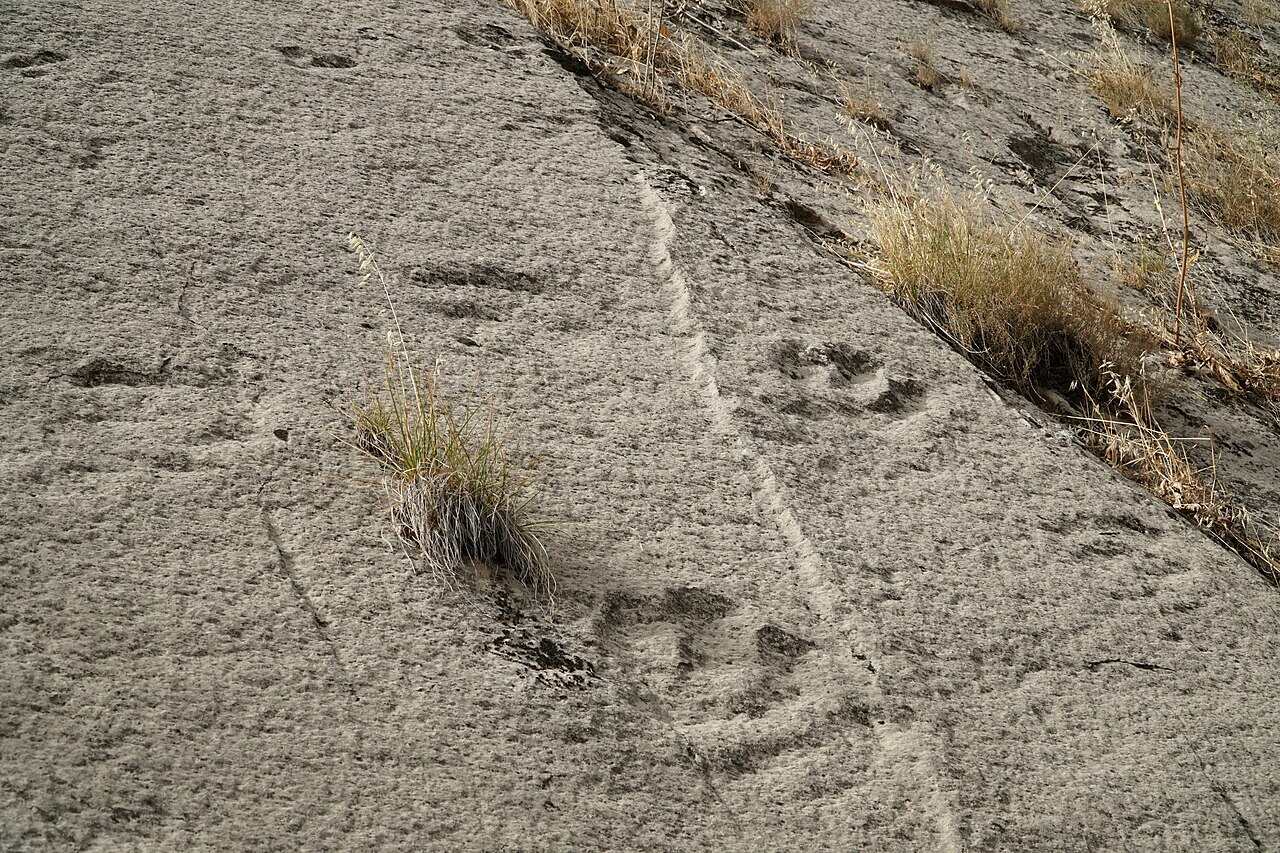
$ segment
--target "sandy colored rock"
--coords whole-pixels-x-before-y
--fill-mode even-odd
[[[1248,565],[1079,448],[1061,426],[991,387],[972,365],[813,241],[824,227],[859,237],[858,196],[777,157],[762,138],[695,101],[665,120],[560,65],[526,21],[498,3],[340,6],[109,4],[89,10],[41,1],[0,14],[0,324],[0,428],[8,439],[0,464],[0,847],[5,849],[1264,850],[1280,847],[1277,593]],[[925,152],[955,177],[977,167],[999,177],[996,200],[1055,226],[1081,219],[1081,267],[1104,274],[1103,221],[1150,225],[1150,201],[1133,182],[1111,188],[1106,211],[1085,198],[1100,178],[1072,174],[1061,193],[1042,193],[1089,146],[1140,177],[1139,156],[1059,60],[1087,47],[1088,22],[1058,9],[1023,10],[1029,28],[1011,37],[946,4],[887,2],[819,12],[800,32],[804,49],[882,94],[907,145],[883,158],[894,169]],[[379,382],[388,319],[378,289],[360,285],[346,234],[362,234],[393,277],[398,311],[423,363],[441,359],[446,392],[463,403],[495,405],[519,450],[534,455],[559,589],[554,609],[503,586],[448,594],[413,572],[387,530],[376,468],[343,444],[343,408]],[[1254,450],[1224,459],[1225,476],[1264,513],[1274,513],[1276,434],[1256,411],[1214,405],[1207,392],[1186,408],[1188,422],[1221,424]],[[805,66],[760,46],[732,58],[781,90],[798,127],[816,137],[849,133]],[[1223,296],[1264,340],[1276,340],[1278,280],[1211,231]],[[907,82],[903,44],[929,30],[945,63],[965,62],[981,87],[926,94]],[[1208,69],[1192,66],[1189,89],[1234,91]],[[772,172],[768,198],[749,171]]]

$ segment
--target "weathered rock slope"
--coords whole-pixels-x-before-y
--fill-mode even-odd
[[[559,64],[526,21],[498,3],[425,3],[9,4],[0,11],[0,347],[0,520],[0,849],[514,849],[1255,850],[1280,848],[1278,596],[1251,567],[1078,448],[1057,425],[993,392],[975,368],[811,240],[816,227],[857,232],[856,197],[778,159],[758,136],[697,103],[664,121]],[[442,595],[390,544],[375,469],[342,442],[342,407],[379,379],[387,317],[378,290],[358,285],[349,231],[377,246],[407,331],[426,362],[439,355],[448,393],[464,401],[494,400],[521,450],[534,454],[559,590],[554,610],[502,589]],[[1062,174],[1002,169],[1012,138],[1036,137],[1047,152],[1105,133],[1119,169],[1133,168],[1121,136],[1062,63],[1090,31],[1065,1],[1026,12],[1028,30],[1013,38],[945,6],[890,1],[817,13],[804,42],[895,103],[895,125],[953,174],[984,168],[1012,204],[1037,204],[1023,176],[1053,184]],[[902,43],[927,31],[986,88],[929,96],[904,81]],[[847,133],[822,97],[803,97],[804,68],[762,47],[734,59],[772,77],[812,135]],[[1275,336],[1280,290],[1273,274],[1231,255],[1229,266],[1259,334]],[[1139,191],[1110,193],[1110,211],[1072,209],[1090,190],[1074,175],[1039,215],[1145,218]],[[1256,424],[1237,482],[1261,503],[1275,494],[1273,434]],[[742,163],[774,170],[766,200]]]

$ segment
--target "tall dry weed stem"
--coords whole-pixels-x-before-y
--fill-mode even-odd
[[[1166,0],[1169,19],[1171,51],[1175,98],[1175,163],[1179,189],[1182,220],[1182,246],[1174,312],[1174,338],[1175,346],[1179,344],[1184,302],[1186,295],[1189,254],[1189,214],[1187,202],[1187,186],[1184,162],[1183,133],[1184,119],[1182,103],[1182,78],[1179,60],[1178,37],[1176,33],[1174,6],[1173,0]],[[1193,293],[1191,299],[1193,305],[1195,301]]]

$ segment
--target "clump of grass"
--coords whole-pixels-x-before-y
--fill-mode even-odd
[[[1263,528],[1253,520],[1247,508],[1235,502],[1217,481],[1212,455],[1209,466],[1198,467],[1192,463],[1182,445],[1163,430],[1153,416],[1147,403],[1136,393],[1127,378],[1112,374],[1106,408],[1096,406],[1092,416],[1082,419],[1081,438],[1103,459],[1123,474],[1141,484],[1167,504],[1190,518],[1208,535],[1246,559],[1272,583],[1280,583],[1280,542],[1274,532]]]
[[[775,190],[773,179],[769,174],[761,170],[748,167],[746,171],[757,194],[763,198],[767,198],[771,196]]]
[[[1244,0],[1243,9],[1245,20],[1255,26],[1264,26],[1276,18],[1276,10],[1274,6],[1274,0]]]
[[[1158,126],[1170,126],[1176,114],[1174,98],[1167,88],[1157,81],[1154,71],[1136,61],[1120,44],[1113,31],[1103,31],[1107,43],[1094,54],[1086,71],[1086,77],[1092,89],[1102,99],[1112,117],[1122,120],[1140,119]]]
[[[1199,126],[1189,135],[1185,158],[1187,190],[1191,196],[1208,215],[1230,230],[1252,241],[1271,246],[1280,245],[1280,152],[1259,134],[1243,132],[1230,135],[1206,126]]]
[[[614,56],[638,63],[646,62],[652,31],[658,24],[632,7],[607,0],[515,0],[518,7],[533,23],[546,31],[563,36],[573,43],[588,44],[599,48]]]
[[[786,49],[794,49],[796,42],[796,35],[799,25],[812,8],[812,0],[747,0],[743,11],[749,29],[761,38],[779,45]]]
[[[851,120],[859,122],[884,130],[892,130],[892,122],[884,113],[881,105],[865,93],[856,90],[847,83],[841,82],[837,88],[837,95],[842,113]]]
[[[372,254],[356,235],[349,235],[349,245],[358,254],[363,284],[376,277],[388,302],[395,325],[394,334],[389,333],[384,388],[365,403],[354,406],[352,413],[353,445],[383,467],[392,523],[407,553],[446,585],[452,586],[468,568],[478,564],[506,571],[536,592],[550,594],[554,583],[547,565],[547,552],[538,534],[541,524],[531,513],[528,481],[515,469],[491,416],[480,419],[472,412],[455,409],[441,396],[437,369],[425,374],[413,368],[385,278]]]
[[[910,80],[921,88],[930,92],[938,92],[948,81],[947,76],[938,69],[935,52],[931,43],[923,40],[914,40],[908,46],[908,53],[915,61],[913,65]]]
[[[1069,252],[1030,229],[1001,227],[983,213],[978,201],[942,192],[910,199],[895,195],[870,210],[873,239],[878,243],[881,285],[910,311],[1003,380],[1035,395],[1045,389],[1067,394],[1079,388],[1098,388],[1105,369],[1138,377],[1145,338],[1123,321],[1116,309],[1088,291]]]
[[[1259,49],[1256,43],[1238,29],[1223,33],[1214,33],[1211,40],[1216,63],[1231,75],[1247,80],[1253,80],[1261,76],[1261,69],[1257,60]]]
[[[1013,15],[1010,7],[1009,0],[976,0],[977,8],[999,28],[1010,33],[1016,32],[1021,28],[1021,24]]]
[[[669,106],[664,88],[656,74],[661,33],[661,21],[659,17],[611,0],[510,0],[517,10],[523,14],[539,29],[551,37],[567,52],[575,56],[595,72],[609,76],[615,85],[661,112],[666,112]],[[621,62],[620,70],[592,55],[591,49],[601,52],[615,62]]]
[[[1180,45],[1189,46],[1197,40],[1203,31],[1203,21],[1185,0],[1172,0],[1171,6],[1166,0],[1090,0],[1086,0],[1086,9],[1093,13],[1100,13],[1120,28],[1132,31],[1146,30],[1156,38],[1168,42],[1175,36]],[[1170,23],[1170,8],[1172,8],[1172,29]]]

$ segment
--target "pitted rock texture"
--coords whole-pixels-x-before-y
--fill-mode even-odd
[[[861,237],[856,195],[779,159],[758,136],[698,105],[663,120],[560,64],[525,20],[496,2],[409,4],[11,4],[0,17],[0,426],[7,440],[0,461],[0,849],[803,850],[1255,850],[1280,848],[1280,673],[1277,595],[1249,566],[999,394],[964,360],[819,244],[834,235]],[[925,150],[955,171],[994,169],[1007,201],[1068,222],[1101,215],[1070,163],[1097,142],[1113,168],[1135,170],[1136,156],[1055,56],[1085,47],[1090,29],[1065,1],[1025,10],[1029,29],[1009,37],[957,5],[891,1],[823,8],[801,32],[802,52],[891,97],[899,163]],[[519,450],[533,455],[559,590],[554,608],[498,586],[444,592],[409,566],[387,530],[377,470],[343,442],[343,407],[380,383],[388,317],[377,286],[360,284],[346,234],[362,234],[389,272],[401,323],[424,364],[440,359],[446,394],[498,410]],[[796,120],[816,136],[848,133],[804,65],[756,43],[732,57],[785,90]],[[905,80],[904,42],[929,29],[946,63],[966,62],[984,86],[923,93]],[[1274,436],[1237,410],[1256,455],[1224,465],[1241,488],[1274,489]],[[1275,335],[1276,277],[1249,268],[1259,334]],[[1109,192],[1112,220],[1140,224],[1138,193]],[[762,198],[745,165],[773,170],[772,196]]]

